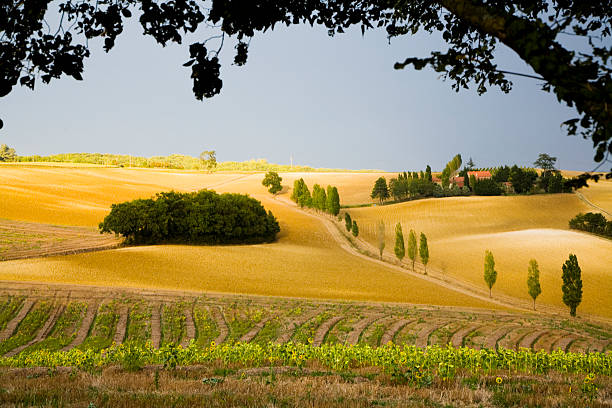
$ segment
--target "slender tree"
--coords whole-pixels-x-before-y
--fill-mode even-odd
[[[399,260],[401,262],[405,255],[405,249],[403,233],[402,228],[400,223],[399,222],[396,224],[395,233],[395,244],[394,251],[396,256]]]
[[[429,252],[426,234],[422,233],[420,235],[420,240],[419,251],[420,257],[425,269],[425,274],[427,274],[427,270],[426,267],[428,263],[429,259]]]
[[[345,224],[346,230],[350,232],[352,228],[352,220],[350,215],[347,211],[345,214]]]
[[[378,198],[381,204],[387,199],[389,198],[389,191],[387,185],[386,179],[383,177],[381,177],[376,180],[375,184],[371,193],[371,198],[374,199]]]
[[[415,262],[417,253],[417,242],[416,235],[415,231],[411,229],[409,233],[408,244],[408,248],[407,250],[409,259],[412,261],[412,270],[414,271]]]
[[[582,290],[581,269],[579,266],[576,255],[570,254],[568,259],[562,267],[562,277],[563,283],[562,287],[563,295],[563,301],[570,309],[570,315],[574,317],[576,316],[576,309],[581,302],[582,298]]]
[[[327,186],[327,194],[326,211],[331,214],[335,216],[339,215],[340,207],[340,202],[338,190],[335,186]]]
[[[497,277],[497,272],[495,269],[495,263],[493,255],[489,250],[485,250],[484,273],[484,279],[490,291],[490,297],[492,297],[492,288],[496,281]]]
[[[380,259],[382,260],[382,255],[386,244],[385,241],[385,225],[384,223],[381,219],[378,223],[377,228],[377,240],[379,252]]]
[[[268,171],[262,181],[262,186],[268,187],[268,191],[272,194],[275,195],[282,190],[282,184],[281,186],[282,179],[277,172],[273,171]]]
[[[537,298],[542,292],[539,279],[539,269],[537,261],[535,259],[531,259],[529,262],[527,283],[529,295],[533,298],[533,307],[536,311],[535,303]]]
[[[351,231],[353,236],[357,237],[359,234],[359,229],[357,224],[355,220],[353,220],[352,225]]]
[[[325,211],[326,209],[327,196],[325,190],[320,185],[316,184],[313,187],[312,197],[313,205],[315,208],[321,211]]]

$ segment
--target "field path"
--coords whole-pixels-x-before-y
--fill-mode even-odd
[[[483,346],[484,348],[495,349],[498,347],[498,342],[511,331],[517,328],[519,326],[502,326],[494,331],[486,337]]]
[[[468,325],[461,328],[452,335],[450,342],[455,347],[463,347],[465,337],[471,333],[482,327],[482,324],[471,324],[473,325]]]
[[[53,328],[57,320],[62,313],[66,306],[62,303],[58,303],[51,312],[47,320],[43,326],[38,332],[36,336],[29,342],[18,347],[6,353],[4,357],[11,357],[19,353],[30,346],[45,339]]]
[[[594,340],[590,343],[589,348],[589,352],[603,352],[610,341],[610,340],[605,339],[607,340]]]
[[[263,319],[259,322],[252,328],[239,339],[239,341],[243,343],[250,342],[261,330],[267,322],[271,320],[271,318],[265,318],[267,319]]]
[[[570,344],[571,343],[581,337],[575,334],[569,334],[557,340],[557,342],[553,344],[550,351],[554,351],[558,349],[560,349],[565,352],[567,352]]]
[[[392,343],[395,336],[397,332],[410,323],[414,322],[414,320],[402,319],[393,323],[385,332],[381,338],[380,343],[381,346],[385,345],[389,343]]]
[[[610,217],[612,217],[612,213],[609,212],[593,203],[589,200],[581,193],[577,191],[575,193],[578,197],[581,200],[593,208],[609,216]]]
[[[11,337],[19,324],[25,317],[35,303],[35,301],[28,298],[24,302],[19,312],[7,325],[0,335],[0,341],[3,341]]]
[[[210,308],[211,315],[212,315],[216,323],[219,330],[219,334],[214,341],[217,345],[221,343],[226,340],[229,334],[229,330],[220,306],[215,306]]]
[[[276,342],[280,344],[287,343],[291,338],[295,332],[296,329],[304,324],[325,310],[321,307],[316,309],[312,310],[308,313],[304,313],[300,316],[294,320],[290,322],[289,327],[286,328],[277,339]]]
[[[536,330],[527,334],[522,338],[518,344],[517,349],[524,348],[532,349],[535,344],[536,341],[542,336],[548,333],[548,330]]]
[[[361,335],[364,330],[375,321],[383,317],[385,315],[374,315],[363,319],[358,322],[353,326],[353,330],[348,334],[347,339],[347,344],[354,344],[354,345],[358,343]]]
[[[154,304],[152,308],[151,327],[151,340],[154,348],[159,348],[161,343],[161,304]]]
[[[61,351],[67,351],[79,345],[84,341],[87,336],[95,318],[98,310],[99,304],[92,301],[87,304],[87,311],[82,321],[76,336],[71,343],[62,348]]]
[[[363,254],[351,246],[341,231],[339,226],[330,219],[324,216],[320,216],[302,209],[289,200],[283,197],[277,197],[276,201],[283,204],[311,217],[318,219],[326,228],[342,249],[355,256],[404,273],[468,296],[490,303],[509,308],[527,310],[531,311],[532,307],[527,302],[520,299],[512,298],[505,296],[502,298],[491,298],[487,292],[481,288],[463,281],[456,280],[445,274],[444,280],[432,276],[433,268],[427,268],[430,274],[425,275],[383,260]],[[377,253],[377,250],[370,244],[358,238],[359,245],[366,248],[369,253]]]
[[[181,346],[184,348],[188,347],[191,340],[195,340],[196,332],[195,324],[193,319],[192,312],[192,308],[187,308],[184,310],[185,322],[185,327],[186,333],[185,337],[181,340]]]
[[[122,344],[125,338],[127,327],[127,323],[129,312],[128,306],[122,306],[119,311],[119,318],[116,325],[115,333],[113,338],[113,342],[118,345]]]
[[[313,342],[313,346],[320,346],[324,341],[327,334],[333,327],[336,324],[341,320],[345,318],[344,316],[335,316],[323,322],[317,330],[314,335]]]
[[[445,321],[439,322],[429,324],[425,326],[418,332],[417,337],[415,341],[415,345],[422,348],[426,347],[429,343],[429,338],[432,333],[436,330],[441,328],[449,324],[451,322]]]

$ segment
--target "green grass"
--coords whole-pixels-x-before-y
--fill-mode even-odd
[[[326,311],[317,315],[315,318],[308,321],[297,329],[291,339],[295,343],[301,343],[306,344],[314,338],[316,331],[322,323],[332,317],[331,313]]]
[[[208,347],[213,340],[220,334],[216,323],[208,311],[208,310],[200,306],[195,306],[193,314],[194,322],[196,329],[196,345],[203,347]]]
[[[42,301],[37,304],[33,308],[20,323],[17,328],[15,333],[8,339],[0,343],[0,356],[14,349],[31,341],[36,335],[36,334],[48,319],[53,306],[49,301]]]
[[[151,317],[152,319],[151,307],[143,301],[140,300],[132,303],[128,318],[126,341],[138,343],[144,343],[151,339]]]
[[[370,334],[365,335],[364,334],[360,340],[360,343],[370,345],[368,346],[374,347],[379,346],[381,339],[384,334],[386,330],[386,326],[380,323],[376,323],[373,327]]]
[[[162,338],[161,345],[172,343],[175,344],[180,344],[182,338],[186,335],[184,310],[187,306],[187,302],[176,302],[178,303],[166,304],[163,306],[161,327],[162,333]]]
[[[252,343],[264,345],[275,340],[279,337],[280,331],[282,326],[278,318],[273,318],[266,323],[252,341]]]
[[[17,315],[24,303],[25,297],[21,296],[10,296],[0,304],[0,331],[4,330],[9,322]]]
[[[84,302],[72,302],[67,306],[62,314],[58,319],[52,331],[48,337],[40,342],[36,343],[24,350],[24,352],[27,352],[44,349],[52,351],[59,350],[72,342],[76,336],[76,335],[87,309],[87,304]]]
[[[264,309],[260,308],[253,309],[249,308],[242,308],[235,304],[233,304],[231,308],[225,308],[225,317],[229,330],[228,340],[237,341],[263,319],[265,314]]]
[[[82,344],[76,347],[82,350],[92,349],[96,351],[109,347],[112,343],[119,317],[117,310],[117,301],[111,301],[113,302],[103,304],[100,306],[88,335]]]

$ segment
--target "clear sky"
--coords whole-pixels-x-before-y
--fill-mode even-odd
[[[34,92],[18,86],[8,97],[0,99],[0,116],[6,125],[0,132],[0,142],[15,148],[20,155],[78,152],[118,153],[145,156],[179,153],[196,156],[203,150],[215,149],[219,161],[265,158],[272,162],[285,164],[293,154],[294,164],[351,169],[372,168],[393,171],[422,169],[428,164],[438,171],[457,153],[461,153],[465,161],[471,156],[478,167],[508,164],[531,165],[540,153],[545,152],[558,157],[558,167],[571,170],[590,170],[595,167],[591,143],[578,137],[567,137],[560,123],[576,116],[574,111],[559,104],[553,95],[541,91],[539,81],[514,77],[514,90],[507,95],[495,89],[480,97],[471,89],[457,93],[432,70],[393,70],[393,64],[410,56],[426,56],[432,48],[441,46],[438,39],[425,35],[395,39],[389,45],[383,31],[369,31],[363,38],[357,29],[330,39],[324,29],[304,26],[279,27],[252,40],[247,64],[242,67],[232,66],[233,44],[227,42],[222,54],[223,93],[210,100],[196,101],[191,90],[190,70],[181,66],[188,60],[188,45],[161,47],[150,37],[142,37],[140,25],[131,23],[117,41],[116,47],[107,55],[102,51],[100,43],[89,44],[93,55],[86,62],[83,82],[64,77],[47,86],[39,84]],[[500,69],[531,72],[510,50],[499,49]],[[209,33],[203,32],[196,40],[206,39]]]

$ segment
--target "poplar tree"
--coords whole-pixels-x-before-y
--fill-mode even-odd
[[[535,303],[537,298],[542,292],[539,279],[539,269],[537,261],[535,259],[531,259],[529,262],[527,283],[529,295],[533,298],[533,309],[536,310]]]
[[[562,277],[563,283],[562,287],[564,304],[570,307],[570,315],[574,317],[576,316],[576,308],[581,303],[582,295],[582,291],[581,268],[579,267],[576,255],[570,254],[568,259],[562,267]]]
[[[382,255],[386,244],[385,241],[385,225],[384,223],[381,219],[378,223],[377,228],[377,238],[379,253],[380,258],[382,261]]]
[[[400,223],[398,222],[395,229],[395,244],[394,251],[396,256],[399,260],[401,262],[405,255],[405,250],[403,233],[402,228]]]
[[[409,233],[408,244],[408,257],[411,259],[412,263],[412,269],[414,272],[414,268],[417,252],[417,242],[416,235],[415,231],[411,229]]]
[[[420,239],[419,252],[421,260],[425,268],[425,274],[427,274],[427,272],[426,268],[429,258],[429,253],[427,239],[425,234],[421,232],[420,237]]]
[[[359,233],[359,229],[357,224],[355,220],[354,219],[352,223],[352,227],[351,231],[354,237],[357,237]]]
[[[335,216],[339,215],[340,207],[340,202],[338,190],[335,186],[327,186],[327,192],[326,211],[331,214]]]
[[[345,224],[346,230],[350,232],[352,228],[352,220],[350,215],[347,211],[345,214]]]
[[[492,297],[492,288],[496,281],[497,277],[497,272],[495,269],[495,263],[493,255],[489,250],[485,250],[484,273],[484,279],[490,291],[490,297]]]

